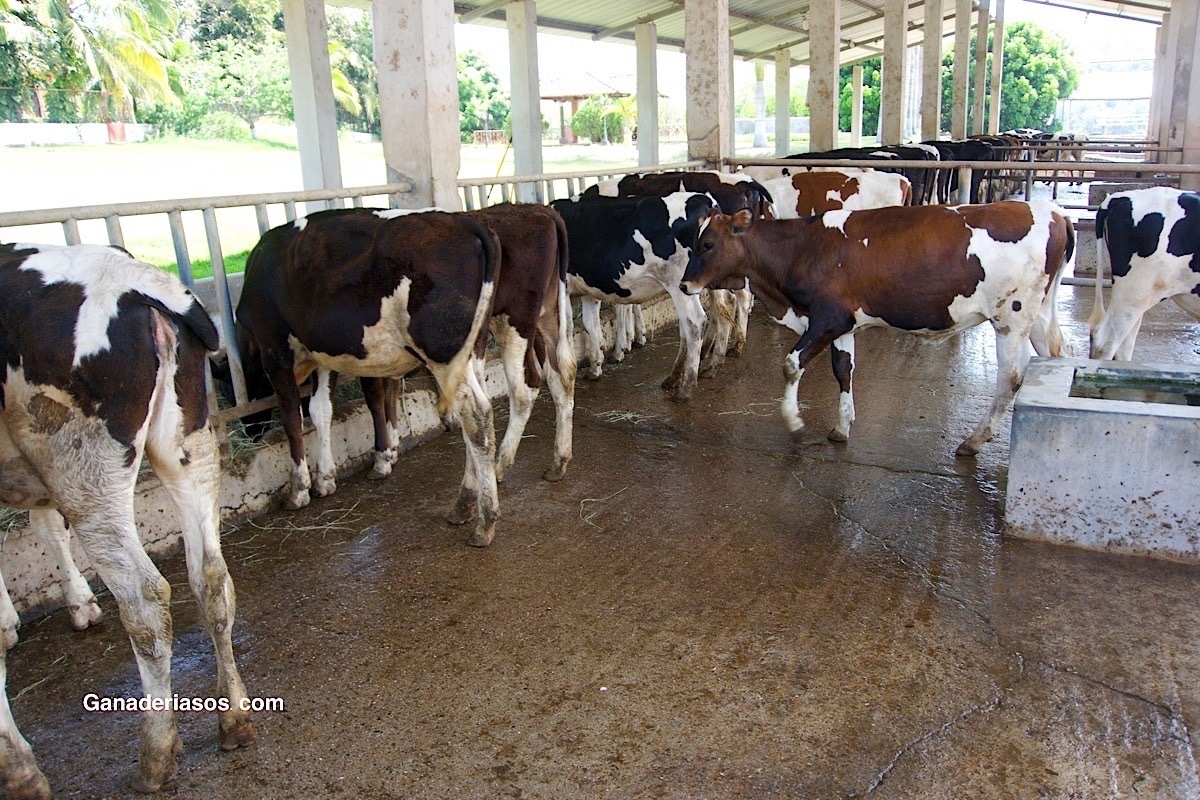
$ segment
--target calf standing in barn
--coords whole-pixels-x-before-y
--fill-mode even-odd
[[[1163,187],[1155,187],[1112,194],[1101,203],[1096,218],[1097,264],[1095,305],[1089,321],[1092,358],[1130,360],[1145,312],[1161,301],[1170,297],[1194,318],[1200,321],[1200,194]],[[1106,263],[1110,270],[1113,282],[1109,310],[1105,310],[1102,287]]]
[[[739,286],[748,279],[753,293],[774,319],[802,335],[785,362],[786,385],[782,405],[783,416],[792,432],[803,428],[797,401],[798,384],[811,358],[830,345],[834,372],[841,390],[839,421],[828,438],[845,442],[854,418],[852,387],[855,331],[865,327],[886,326],[928,336],[950,335],[988,320],[996,331],[997,383],[990,411],[958,449],[958,455],[974,455],[991,436],[1023,379],[1031,341],[1039,355],[1058,356],[1063,339],[1055,317],[1055,294],[1061,273],[1074,250],[1074,230],[1065,215],[1052,204],[1008,201],[982,206],[931,206],[833,212],[802,220],[755,221],[751,214],[711,215],[704,223],[680,288],[691,295],[706,287]]]
[[[323,211],[268,231],[250,253],[237,312],[239,343],[246,363],[259,363],[278,396],[294,465],[286,505],[295,509],[309,503],[310,478],[303,440],[298,385],[316,372],[318,388],[309,409],[319,433],[328,433],[332,411],[328,386],[332,372],[367,378],[399,377],[423,365],[431,372],[439,388],[438,410],[445,418],[453,408],[462,424],[467,453],[465,477],[449,519],[455,523],[477,518],[470,544],[483,547],[492,541],[498,511],[495,468],[495,438],[491,405],[478,379],[475,360],[482,359],[500,254],[497,236],[481,221],[466,215],[432,211],[408,214],[384,220],[367,209]],[[335,488],[331,456],[328,463],[318,463],[315,491],[323,496]],[[327,453],[327,443],[319,442],[319,453]]]
[[[159,707],[143,714],[141,754],[132,787],[153,793],[173,779],[181,745],[174,720],[170,670],[172,643],[169,585],[144,552],[134,519],[134,491],[143,452],[178,508],[186,551],[189,581],[216,650],[217,693],[229,706],[219,713],[220,747],[227,750],[250,744],[255,738],[246,692],[235,663],[231,635],[235,612],[234,589],[221,553],[218,531],[219,453],[209,424],[205,383],[206,355],[218,346],[218,334],[202,307],[178,280],[115,249],[97,246],[0,245],[0,347],[6,366],[0,422],[0,503],[41,513],[57,509],[68,522],[99,575],[114,596],[134,650],[146,697]],[[50,798],[50,788],[13,720],[5,694],[0,695],[0,766],[8,798]],[[0,649],[0,687],[5,675]]]

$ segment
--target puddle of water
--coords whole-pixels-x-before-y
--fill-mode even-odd
[[[1132,377],[1101,374],[1085,374],[1077,371],[1069,393],[1070,397],[1196,406],[1200,406],[1200,383],[1188,380],[1174,380],[1166,378]]]

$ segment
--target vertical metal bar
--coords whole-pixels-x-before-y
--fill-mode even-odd
[[[475,210],[476,207],[469,187],[464,187],[461,198],[463,201],[464,210],[468,211]]]
[[[219,233],[213,206],[203,209],[203,215],[213,274],[213,283],[216,294],[221,329],[234,388],[235,402],[239,405],[249,402],[241,356],[238,349],[231,297],[224,265]]]
[[[182,282],[190,288],[194,287],[195,283],[183,225],[181,211],[174,210],[167,213],[173,243],[178,274]]]
[[[286,221],[291,222],[296,220],[296,205],[294,201],[286,201],[284,204]]]
[[[546,204],[551,203],[557,199],[554,185],[555,181],[551,179],[546,181]]]
[[[969,166],[958,167],[958,189],[957,202],[960,204],[966,204],[971,202],[971,192],[972,170]]]
[[[81,243],[81,239],[78,226],[78,221],[74,218],[69,218],[62,221],[62,225],[64,233],[64,240],[66,245],[75,245]]]
[[[1034,170],[1030,168],[1025,171],[1024,192],[1024,199],[1027,201],[1031,200],[1033,188],[1033,181]]]
[[[355,208],[363,208],[364,204],[362,195],[355,195],[352,199],[352,206]]]
[[[124,242],[119,215],[114,214],[105,218],[105,221],[109,242],[112,245],[124,248]]]
[[[267,206],[263,202],[255,205],[256,220],[260,236],[264,235],[270,228],[269,218]]]

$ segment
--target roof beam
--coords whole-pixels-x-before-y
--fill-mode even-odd
[[[598,41],[631,29],[640,24],[645,24],[682,11],[679,7],[672,5],[658,11],[609,28],[603,29],[592,35],[593,41]]]
[[[457,21],[462,24],[468,23],[478,18],[491,13],[508,4],[512,0],[493,0],[461,14],[460,14]]]

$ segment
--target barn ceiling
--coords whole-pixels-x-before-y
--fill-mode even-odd
[[[556,33],[609,41],[633,41],[635,25],[642,22],[656,23],[659,47],[682,50],[684,34],[684,0],[537,0],[539,27]],[[730,17],[729,28],[736,58],[772,60],[777,49],[789,49],[794,64],[808,64],[809,55],[808,23],[809,0],[729,0]],[[842,65],[881,55],[883,46],[884,0],[841,0]],[[1160,23],[1163,13],[1169,9],[1170,0],[1133,0],[1125,3],[1108,0],[1040,0],[1051,5]],[[503,26],[506,0],[458,0],[454,6],[460,22]],[[925,2],[914,0],[909,7],[908,42],[911,46],[922,42],[925,22]],[[943,0],[942,35],[954,33],[954,0]]]

